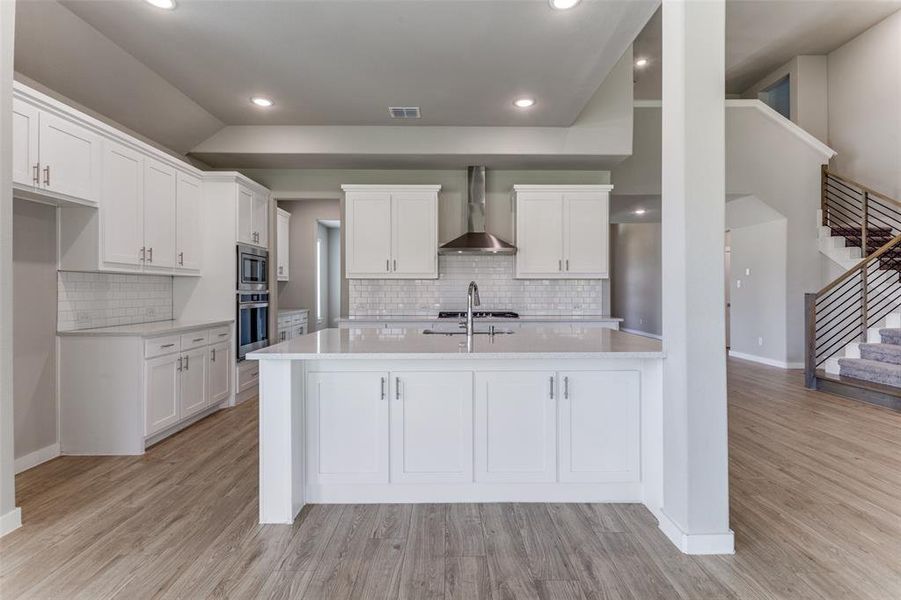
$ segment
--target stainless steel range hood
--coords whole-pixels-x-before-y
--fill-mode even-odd
[[[438,254],[514,254],[516,250],[515,246],[485,231],[485,213],[486,201],[485,166],[470,166],[468,170],[467,233],[439,247]]]

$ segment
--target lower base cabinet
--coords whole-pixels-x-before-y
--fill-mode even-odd
[[[145,378],[144,402],[145,416],[144,421],[145,429],[143,435],[148,436],[163,430],[179,421],[179,406],[178,402],[180,385],[179,368],[180,358],[177,353],[146,360],[144,367]]]
[[[472,481],[472,372],[391,372],[390,402],[391,424],[390,433],[391,481],[407,483],[455,483]]]
[[[209,351],[209,361],[208,392],[210,404],[215,404],[224,400],[228,399],[231,390],[230,383],[230,373],[234,364],[231,358],[231,346],[229,342],[222,342],[210,346]]]
[[[542,371],[350,371],[310,372],[306,376],[308,472],[315,483],[326,484],[553,483],[624,483],[640,481],[640,371],[631,370]]]
[[[558,433],[559,439],[559,481],[564,482],[627,482],[640,480],[640,374],[635,371],[568,371],[559,373],[560,392]]]
[[[532,371],[526,372],[505,371],[499,372],[476,373],[475,416],[475,481],[512,483],[537,482],[551,482],[556,480],[556,373],[552,371]]]
[[[308,431],[311,449],[309,470],[321,483],[387,483],[389,479],[389,429],[388,372],[323,372],[308,374],[306,385],[306,395],[309,410]]]
[[[208,385],[209,365],[209,350],[205,347],[184,352],[181,357],[179,398],[180,406],[180,418],[187,418],[201,411],[209,405]]]

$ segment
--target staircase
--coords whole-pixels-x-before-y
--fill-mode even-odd
[[[818,216],[820,250],[846,271],[816,294],[806,294],[807,345],[806,360],[806,379],[808,387],[828,390],[901,410],[901,203],[846,178],[830,172],[824,167],[822,173],[822,203]]]

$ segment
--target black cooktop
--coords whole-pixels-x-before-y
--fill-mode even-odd
[[[473,318],[492,318],[515,319],[519,319],[519,314],[512,311],[473,311]],[[438,315],[438,319],[457,319],[466,317],[466,311],[440,311]]]

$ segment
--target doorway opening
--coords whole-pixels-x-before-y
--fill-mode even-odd
[[[341,283],[341,264],[340,221],[321,219],[316,222],[317,229],[316,238],[316,300],[313,317],[316,322],[316,329],[337,327],[340,313]]]

